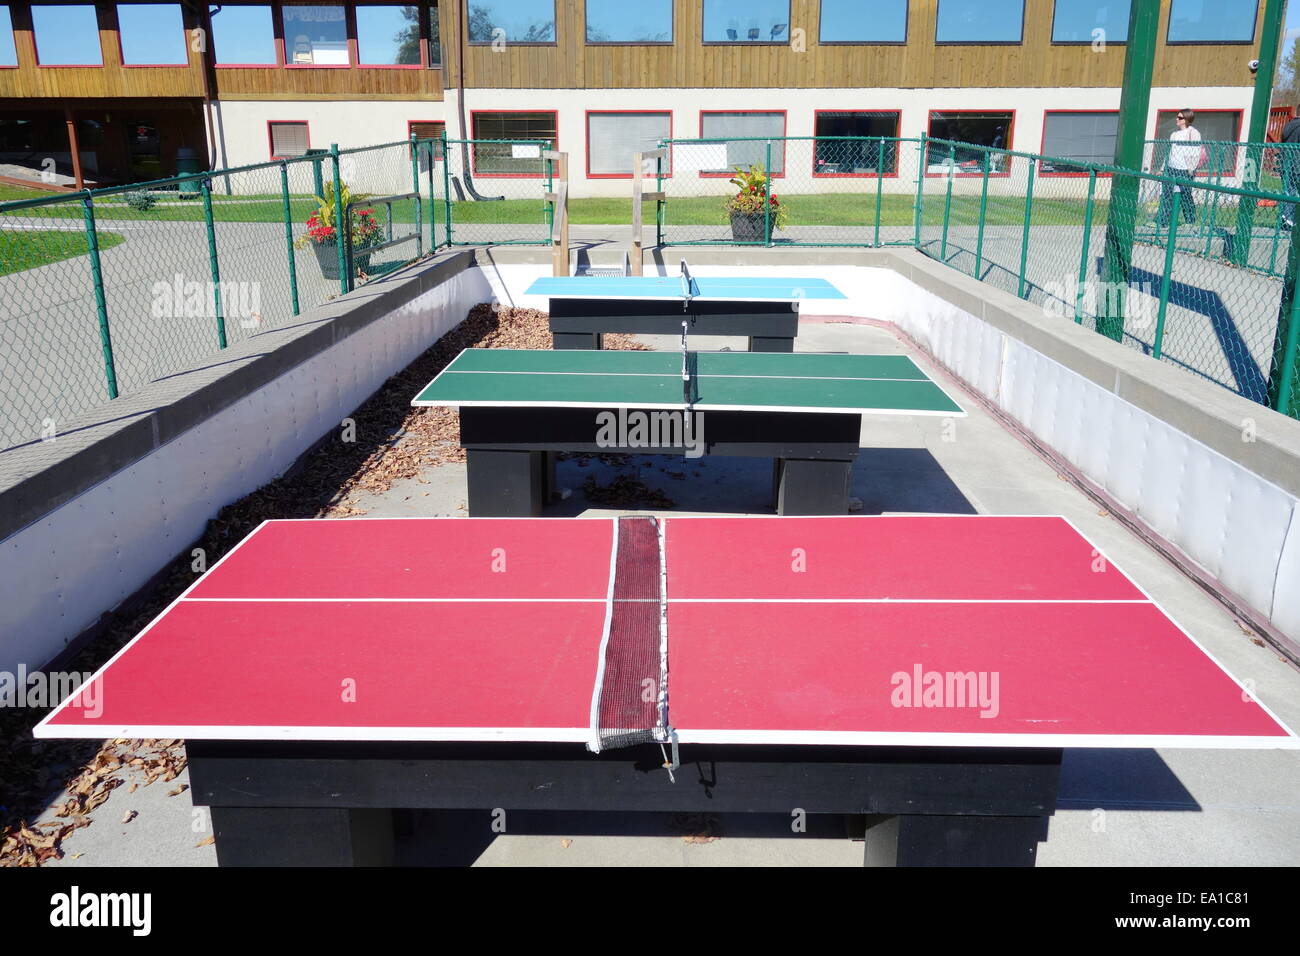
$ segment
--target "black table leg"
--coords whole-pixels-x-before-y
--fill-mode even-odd
[[[865,836],[865,866],[1034,866],[1038,843],[1046,839],[1047,817],[1037,816],[917,815],[870,817]]]
[[[848,513],[848,494],[852,462],[837,460],[810,460],[784,459],[778,462],[777,475],[777,510],[780,515],[842,515]]]
[[[762,337],[754,336],[749,338],[749,351],[754,352],[780,352],[789,353],[794,351],[794,339],[785,337]]]
[[[603,348],[602,333],[566,333],[557,332],[553,333],[553,350],[598,350]]]
[[[467,449],[468,513],[475,517],[540,517],[547,484],[547,453],[542,451],[509,451],[476,449]]]
[[[382,809],[300,808],[252,808],[210,807],[218,861],[220,866],[387,866],[393,863],[394,835],[391,811]]]

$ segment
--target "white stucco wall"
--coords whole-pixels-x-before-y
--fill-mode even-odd
[[[901,113],[899,136],[912,139],[927,131],[931,110],[1014,111],[1010,149],[1036,153],[1042,150],[1045,112],[1059,110],[1118,110],[1120,88],[1050,88],[878,89],[620,89],[586,90],[471,89],[466,98],[467,116],[475,111],[557,110],[559,149],[569,153],[571,196],[629,196],[630,186],[627,178],[588,178],[586,112],[592,110],[670,111],[675,138],[698,138],[702,110],[785,111],[788,137],[812,137],[817,110],[895,110]],[[444,101],[227,101],[219,104],[223,164],[236,166],[270,159],[267,123],[272,120],[307,121],[311,146],[359,146],[407,138],[409,120],[445,121],[449,137],[461,136],[457,104],[460,90],[448,90]],[[1203,110],[1241,109],[1243,129],[1248,125],[1252,90],[1248,87],[1194,87],[1152,89],[1147,127],[1153,135],[1159,111],[1187,108]],[[785,190],[794,192],[875,190],[873,179],[813,178],[811,144],[788,144]],[[678,183],[678,195],[721,193],[724,180],[710,182],[691,172],[691,187]],[[889,191],[907,191],[915,181],[915,158],[910,169],[905,159],[902,175],[884,184]],[[1077,181],[1065,179],[1054,189],[1070,195],[1078,191]]]

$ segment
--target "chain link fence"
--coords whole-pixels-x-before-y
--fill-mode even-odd
[[[0,400],[6,412],[0,424],[0,447],[56,436],[72,416],[203,360],[261,331],[285,326],[302,311],[432,252],[446,207],[436,140],[412,141],[339,151],[315,151],[307,156],[129,186],[45,196],[0,204]],[[341,215],[333,200],[336,184],[351,215]],[[352,241],[340,250],[337,226],[341,220]]]
[[[442,168],[445,208],[442,219],[445,231],[440,243],[446,245],[536,245],[550,243],[552,207],[544,197],[552,191],[555,179],[554,165],[543,156],[552,146],[547,140],[442,140],[445,158]]]
[[[744,138],[661,141],[669,157],[656,163],[657,189],[669,193],[671,201],[661,206],[657,235],[660,245],[799,245],[873,247],[914,244],[913,216],[916,154],[909,141],[882,137],[792,137],[781,139]]]

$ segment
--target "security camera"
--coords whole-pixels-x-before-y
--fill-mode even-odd
[[[1257,73],[1260,67],[1260,61],[1257,59],[1251,59],[1248,64],[1248,68],[1251,73]]]

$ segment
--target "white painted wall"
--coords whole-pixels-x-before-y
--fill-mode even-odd
[[[379,387],[463,319],[471,307],[493,295],[479,269],[468,269],[250,394],[12,536],[0,548],[0,580],[5,580],[7,597],[0,605],[0,672],[15,672],[19,664],[41,667],[104,613],[132,594],[201,535],[208,520],[223,507],[280,476],[296,458]]]
[[[927,131],[930,110],[1014,110],[1011,149],[1038,154],[1042,149],[1044,113],[1053,110],[1115,110],[1120,106],[1120,88],[1052,88],[874,89],[604,89],[598,90],[470,89],[466,96],[467,120],[477,110],[553,110],[559,113],[559,148],[570,154],[572,196],[630,196],[628,179],[590,179],[586,173],[586,110],[670,111],[674,138],[697,138],[700,133],[700,112],[707,110],[741,110],[786,111],[786,136],[812,137],[816,110],[900,110],[900,137],[915,138]],[[268,120],[306,120],[312,147],[367,145],[406,138],[408,120],[446,121],[449,138],[462,136],[457,108],[460,90],[448,90],[444,101],[355,102],[307,101],[226,101],[219,104],[228,166],[260,162],[269,159]],[[1249,122],[1251,87],[1156,88],[1152,91],[1147,129],[1154,131],[1158,111],[1187,108],[1199,110],[1242,109],[1244,129]],[[829,179],[812,177],[812,144],[789,144],[785,188],[796,193],[875,191],[874,179]],[[723,195],[726,181],[693,175],[673,183],[672,195]],[[888,191],[909,191],[915,184],[915,158],[905,157],[902,176],[884,183]],[[1043,195],[1073,195],[1079,192],[1078,180],[1052,180]]]

